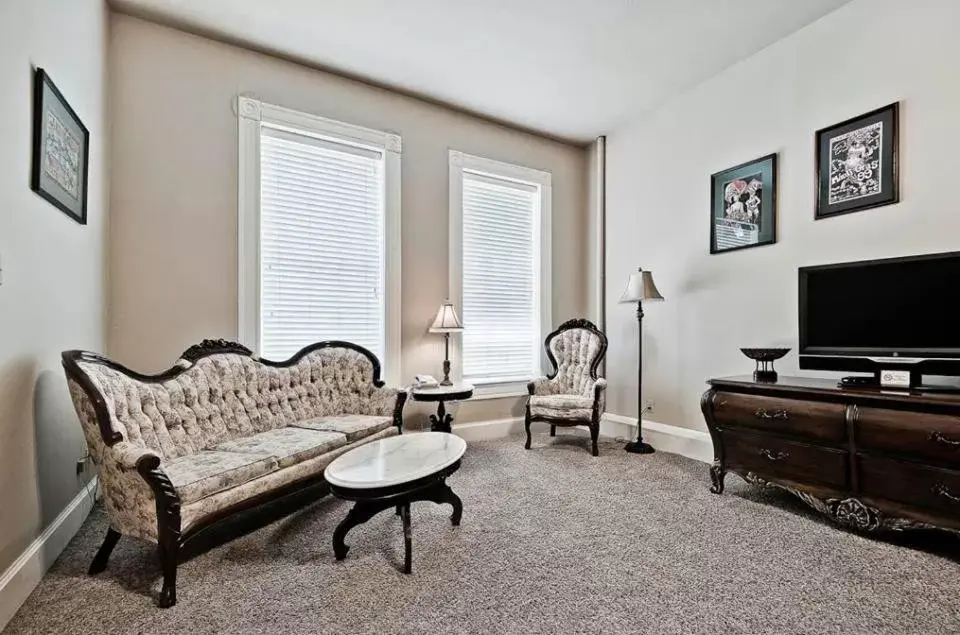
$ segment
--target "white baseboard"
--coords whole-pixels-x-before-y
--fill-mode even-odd
[[[95,476],[41,534],[0,576],[0,632],[4,628],[41,580],[43,576],[79,529],[92,508],[98,481]]]
[[[673,453],[704,462],[709,463],[713,461],[713,447],[710,435],[706,432],[680,427],[644,419],[643,424],[643,439],[657,450]],[[606,412],[601,418],[601,435],[615,438],[636,439],[636,418]]]
[[[452,432],[466,441],[480,441],[496,439],[524,433],[524,418],[507,418],[506,419],[492,420],[459,424],[453,424]]]
[[[708,433],[651,421],[644,420],[644,439],[658,450],[677,454],[709,463],[713,458],[712,442]],[[452,432],[467,441],[478,441],[491,440],[524,433],[524,419],[520,417],[460,424],[454,424]],[[606,412],[601,419],[600,435],[604,437],[628,440],[636,437],[636,419]],[[531,425],[532,430],[539,432],[547,432],[548,424],[541,422],[536,422]]]

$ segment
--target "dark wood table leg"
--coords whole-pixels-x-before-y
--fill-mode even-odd
[[[349,546],[344,541],[347,534],[350,530],[358,525],[365,523],[382,510],[392,506],[392,504],[384,505],[379,505],[375,502],[357,501],[343,521],[340,522],[336,528],[333,535],[333,546],[336,560],[343,560],[346,556],[349,550]]]
[[[410,516],[410,503],[408,502],[401,507],[401,515],[404,537],[404,547],[405,551],[404,558],[404,574],[411,574],[412,570],[412,534]]]
[[[461,500],[445,482],[441,481],[424,492],[423,499],[428,500],[437,504],[450,504],[453,508],[453,512],[451,516],[451,524],[454,526],[459,526],[462,518],[463,505]]]
[[[439,401],[436,415],[430,415],[429,419],[431,423],[431,431],[438,432],[443,432],[450,433],[453,416],[446,412],[445,404],[444,401]]]
[[[333,546],[336,560],[344,560],[349,550],[349,546],[345,544],[346,535],[355,527],[368,521],[376,515],[385,510],[392,509],[401,517],[404,537],[404,574],[412,573],[412,548],[411,503],[417,501],[427,501],[439,504],[450,504],[453,508],[451,519],[452,525],[459,526],[461,521],[463,505],[461,500],[446,483],[445,479],[459,467],[459,460],[456,463],[430,478],[432,482],[420,482],[412,486],[415,489],[405,491],[396,489],[388,492],[363,492],[371,498],[358,500],[352,497],[360,490],[351,490],[349,494],[342,492],[340,497],[355,501],[354,505],[343,520],[338,524],[333,534]],[[333,494],[338,495],[335,488]]]

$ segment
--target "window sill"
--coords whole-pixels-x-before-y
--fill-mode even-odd
[[[507,398],[516,398],[528,395],[527,386],[530,380],[514,380],[502,381],[486,379],[478,380],[464,379],[469,383],[474,384],[475,388],[472,400],[483,400]]]

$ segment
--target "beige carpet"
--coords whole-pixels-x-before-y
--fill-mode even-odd
[[[710,495],[706,465],[664,453],[647,456],[628,455],[612,442],[602,443],[600,458],[590,457],[583,437],[537,435],[531,451],[523,451],[521,438],[471,444],[461,470],[448,481],[465,503],[462,527],[450,528],[448,508],[420,502],[413,506],[414,574],[403,576],[400,519],[387,512],[351,532],[347,560],[335,562],[329,538],[349,504],[328,497],[292,515],[201,554],[180,566],[178,606],[162,611],[153,605],[161,577],[150,545],[122,538],[105,573],[93,578],[84,573],[106,529],[103,511],[94,513],[4,633],[924,633],[960,633],[960,544],[951,534],[923,534],[895,544],[840,531],[813,516],[789,495],[763,494],[729,474],[724,496]]]

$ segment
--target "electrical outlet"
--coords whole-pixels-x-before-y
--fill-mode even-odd
[[[86,468],[87,461],[89,457],[82,457],[77,459],[76,466],[76,474],[79,475],[83,474],[85,472]]]

